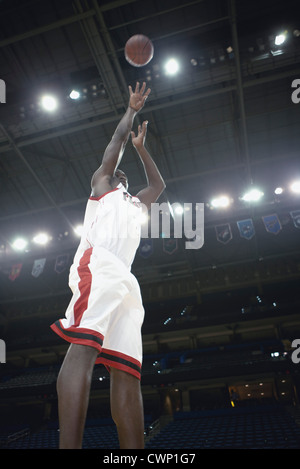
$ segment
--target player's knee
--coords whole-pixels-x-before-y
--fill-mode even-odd
[[[111,414],[114,421],[117,426],[123,425],[124,421],[128,421],[128,417],[133,416],[137,412],[141,402],[141,396],[140,381],[134,376],[129,373],[111,368]]]

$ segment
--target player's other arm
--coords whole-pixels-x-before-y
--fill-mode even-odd
[[[151,208],[151,203],[154,203],[159,197],[164,190],[166,186],[164,181],[156,165],[151,156],[147,150],[144,145],[147,130],[147,126],[148,122],[144,121],[141,125],[138,126],[138,134],[136,137],[134,132],[131,130],[132,142],[143,164],[148,184],[148,186],[140,191],[137,196],[144,205],[149,209]]]
[[[96,171],[93,175],[91,182],[92,191],[92,195],[97,197],[110,190],[111,190],[111,179],[122,158],[132,127],[135,116],[142,108],[151,90],[146,88],[146,83],[143,83],[141,90],[137,81],[135,91],[129,86],[129,102],[128,107],[124,115],[118,125],[108,145],[105,150],[100,167]]]

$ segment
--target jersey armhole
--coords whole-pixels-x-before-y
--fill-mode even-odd
[[[106,195],[115,191],[119,189],[118,188],[117,186],[116,188],[106,192],[100,196],[98,197],[91,196],[90,195],[89,200],[93,200],[98,201],[103,197]]]

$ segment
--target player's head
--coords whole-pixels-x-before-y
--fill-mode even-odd
[[[112,183],[116,188],[119,183],[122,183],[126,190],[128,189],[128,179],[126,175],[122,170],[118,169],[117,169],[114,174]]]

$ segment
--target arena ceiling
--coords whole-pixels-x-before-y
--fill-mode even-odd
[[[144,119],[149,120],[147,145],[165,180],[167,187],[159,202],[188,204],[204,203],[204,245],[198,250],[186,249],[184,238],[178,240],[177,246],[167,245],[163,238],[155,239],[148,254],[137,255],[133,268],[143,285],[166,282],[171,286],[172,279],[188,279],[187,294],[191,285],[204,285],[208,288],[229,288],[232,282],[256,282],[258,273],[252,262],[264,265],[266,278],[298,278],[300,272],[298,215],[300,196],[289,191],[290,184],[300,176],[299,131],[300,103],[292,101],[293,81],[300,78],[300,24],[296,18],[297,0],[278,1],[270,0],[184,0],[115,1],[81,0],[1,0],[0,5],[0,77],[6,85],[6,100],[0,104],[0,228],[2,273],[13,262],[54,255],[59,252],[75,250],[78,240],[72,229],[82,222],[92,174],[99,165],[103,152],[127,106],[129,84],[146,81],[152,92],[134,126]],[[124,44],[133,34],[146,34],[154,44],[154,57],[146,67],[134,68],[124,59]],[[129,178],[129,192],[136,193],[146,182],[141,165],[129,140],[121,165]],[[41,108],[41,97],[46,94],[54,95],[59,103],[55,112],[47,112]],[[265,194],[259,202],[250,203],[240,199],[251,187],[259,189]],[[227,194],[232,202],[228,209],[211,209],[212,198]],[[31,240],[40,231],[49,233],[52,238],[46,247],[37,247]],[[174,75],[166,75],[164,65],[171,56],[179,61],[179,72]],[[17,236],[29,239],[26,252],[16,252],[12,245]],[[242,237],[238,221],[250,220],[248,237]],[[276,35],[287,31],[286,42],[275,45]],[[79,100],[69,99],[71,89],[80,90]],[[278,186],[285,189],[280,196],[273,193]],[[168,294],[172,296],[178,288],[176,282]],[[262,217],[272,215],[269,226]],[[223,271],[232,267],[232,277]],[[148,292],[149,298],[157,294]]]

